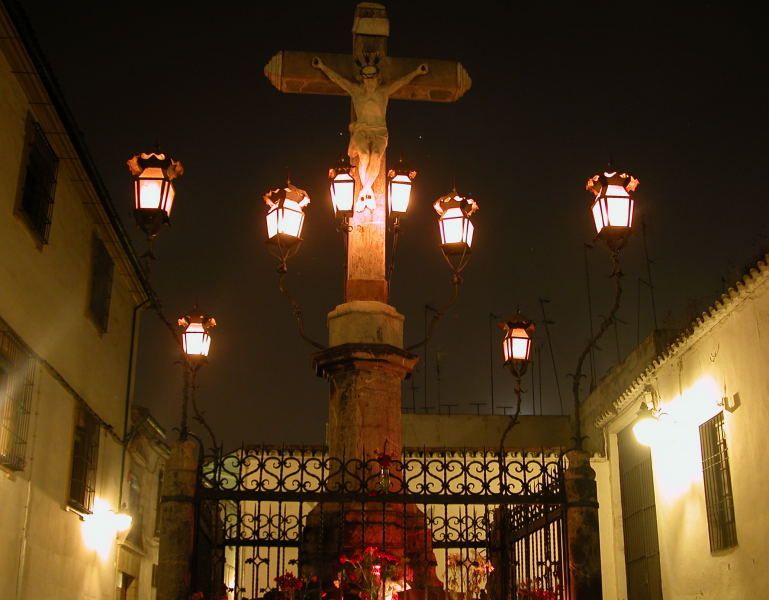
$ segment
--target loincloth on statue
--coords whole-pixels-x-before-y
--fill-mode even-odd
[[[388,131],[386,126],[374,126],[359,122],[352,122],[348,128],[351,133],[348,153],[352,156],[359,153],[362,149],[371,146],[381,146],[380,151],[384,151],[387,145],[388,139]]]

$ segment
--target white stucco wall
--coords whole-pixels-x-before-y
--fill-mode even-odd
[[[4,248],[0,258],[0,316],[26,347],[37,363],[23,471],[0,470],[0,598],[22,600],[52,597],[63,600],[111,600],[115,597],[117,543],[102,556],[84,545],[81,516],[67,509],[76,413],[81,398],[102,421],[95,494],[119,510],[123,448],[119,438],[124,435],[133,310],[144,298],[141,286],[72,145],[4,10],[0,5],[0,217],[0,239]],[[60,161],[48,244],[42,246],[17,211],[24,170],[25,138],[28,117],[40,123]],[[102,239],[115,262],[108,329],[102,334],[88,314],[94,234]]]
[[[609,477],[599,475],[599,498],[605,498],[609,487],[610,503],[602,503],[602,561],[613,558],[605,570],[613,570],[617,594],[610,593],[604,572],[604,598],[625,598],[620,495],[617,473],[616,433],[632,422],[648,387],[654,390],[668,422],[666,434],[651,446],[663,592],[665,599],[736,599],[769,597],[769,563],[765,551],[769,530],[766,514],[769,485],[759,460],[769,452],[769,417],[765,402],[769,388],[769,376],[766,369],[769,358],[769,270],[762,264],[725,296],[688,333],[655,359],[649,368],[619,395],[605,395],[602,407],[592,407],[597,425],[606,434]],[[709,544],[699,434],[699,425],[724,409],[720,403],[725,396],[732,411],[723,411],[729,457],[737,534],[737,546],[712,553]],[[604,517],[615,525],[614,536],[603,530]]]

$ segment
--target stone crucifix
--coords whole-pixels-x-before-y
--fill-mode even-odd
[[[349,152],[356,184],[356,211],[350,220],[345,301],[372,300],[387,303],[389,295],[386,278],[386,262],[385,151],[388,139],[386,114],[389,98],[441,102],[454,102],[470,88],[471,80],[460,63],[446,60],[427,60],[387,57],[386,52],[389,24],[384,5],[363,1],[357,5],[353,25],[353,49],[351,55],[289,51],[283,51],[274,56],[263,70],[273,85],[281,91],[290,93],[334,95],[349,95],[352,101]]]

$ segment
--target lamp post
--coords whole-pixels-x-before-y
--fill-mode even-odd
[[[524,391],[521,384],[522,377],[526,373],[530,359],[532,340],[531,335],[535,329],[534,323],[522,315],[518,312],[511,317],[499,322],[499,326],[505,333],[502,344],[504,363],[515,379],[516,406],[515,411],[501,437],[500,444],[500,457],[503,453],[506,438],[509,432],[518,422],[522,405],[522,396]]]
[[[596,238],[604,242],[611,255],[612,269],[610,276],[614,281],[614,301],[611,309],[578,357],[572,383],[573,403],[574,446],[564,453],[568,466],[564,473],[567,502],[567,537],[570,550],[570,595],[575,598],[598,598],[602,597],[596,475],[590,464],[590,454],[583,448],[580,408],[580,392],[583,364],[591,349],[611,326],[619,309],[622,293],[619,254],[632,232],[633,216],[635,204],[633,193],[640,182],[628,173],[618,171],[611,162],[607,169],[587,180],[586,189],[593,194],[590,208],[596,230]]]
[[[195,398],[195,382],[198,371],[206,361],[211,342],[210,329],[216,325],[215,319],[200,312],[196,309],[172,322],[164,313],[157,295],[151,289],[151,306],[171,334],[180,351],[180,359],[183,369],[183,383],[179,432],[177,440],[171,444],[169,456],[165,464],[159,511],[160,517],[157,594],[158,600],[176,600],[189,597],[195,529],[195,496],[199,459],[199,446],[196,438],[188,431],[188,407],[192,405],[195,420],[205,427],[211,437],[212,444],[216,449],[216,439],[197,406]],[[184,172],[181,163],[156,149],[156,152],[137,154],[126,162],[134,179],[134,213],[137,224],[146,235],[149,247],[145,257],[152,259],[151,244],[170,220],[175,194],[173,181]],[[275,219],[282,225],[291,221],[290,217]]]
[[[188,435],[187,422],[188,407],[191,402],[194,411],[196,420],[209,430],[213,445],[217,446],[212,432],[203,418],[197,407],[195,399],[195,384],[198,371],[206,362],[211,342],[210,329],[216,325],[216,320],[212,317],[203,314],[195,308],[188,314],[178,318],[177,323],[181,330],[182,360],[184,371],[184,380],[180,432],[180,439],[186,439]]]

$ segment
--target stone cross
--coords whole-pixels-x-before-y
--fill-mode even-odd
[[[287,93],[337,95],[349,95],[353,97],[350,152],[353,165],[363,162],[353,173],[356,183],[356,210],[350,220],[345,301],[370,300],[387,303],[389,295],[386,277],[386,209],[385,203],[386,163],[383,144],[386,148],[387,136],[384,115],[388,98],[440,102],[457,101],[470,87],[472,81],[460,63],[452,61],[387,57],[386,50],[389,25],[384,5],[364,1],[357,5],[353,25],[353,47],[351,55],[292,51],[282,51],[275,55],[265,67],[264,73],[276,88]],[[369,185],[362,185],[359,170],[365,170],[371,156],[361,153],[356,138],[356,130],[366,118],[355,113],[356,99],[353,88],[358,86],[362,89],[366,78],[375,74],[389,93],[381,100],[382,126],[376,134],[380,140],[371,144],[382,148],[381,157],[377,148],[374,165],[379,164],[378,173],[363,177]],[[358,100],[359,111],[365,104]]]

